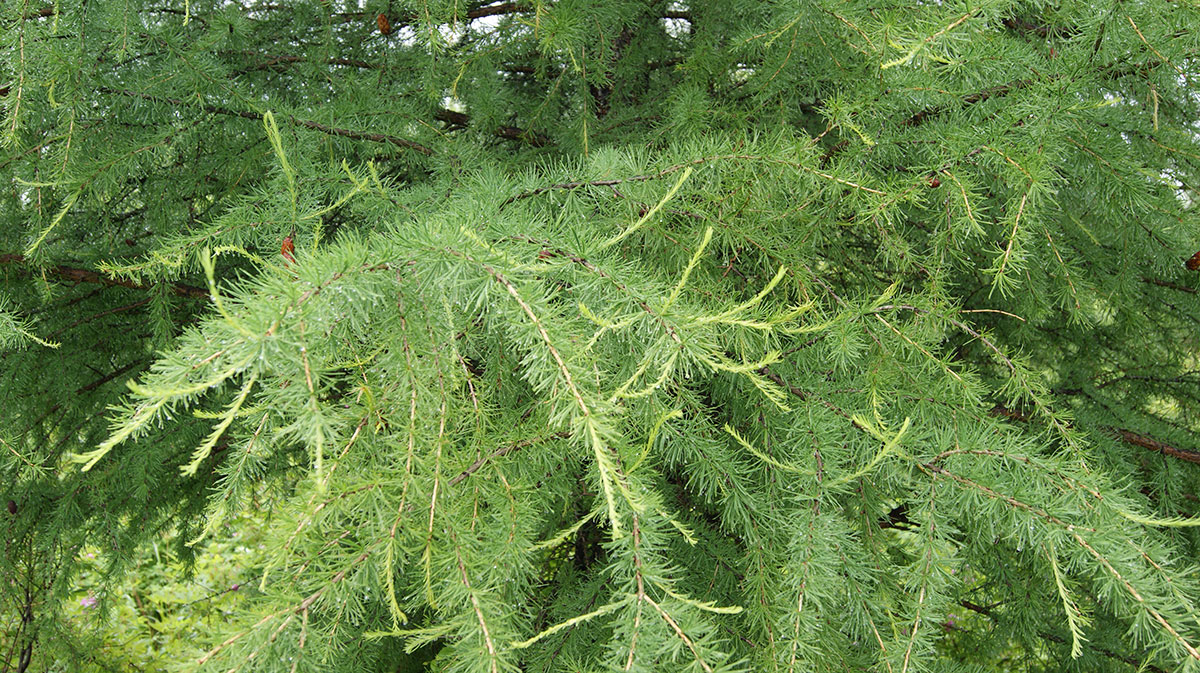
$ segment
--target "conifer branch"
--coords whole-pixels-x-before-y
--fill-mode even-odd
[[[1108,427],[1104,429],[1111,432],[1130,445],[1136,446],[1192,463],[1200,464],[1200,451],[1189,449],[1178,448],[1156,439],[1142,435],[1124,428]],[[997,404],[989,411],[992,415],[1027,423],[1030,419],[1028,415]]]
[[[1123,655],[1095,644],[1088,644],[1088,649],[1095,651],[1106,657],[1121,661],[1139,670],[1149,671],[1153,673],[1167,673],[1165,670],[1148,662],[1139,660],[1129,656]],[[968,600],[960,600],[957,604],[966,609],[989,618],[997,623],[1001,620],[993,608],[979,605]],[[1066,645],[1066,639],[1043,630],[1039,630],[1036,635],[1043,639],[1061,645]]]
[[[498,654],[497,647],[493,640],[489,627],[482,610],[477,591],[473,589],[461,553],[461,549],[454,534],[451,529],[450,533],[455,549],[456,560],[461,579],[481,629],[488,655],[490,673],[498,673]]]
[[[998,492],[991,488],[931,463],[921,463],[920,469],[942,474],[961,484],[980,491],[1015,508],[1027,511],[1054,524],[1070,536],[1105,568],[1140,607],[1184,648],[1193,659],[1200,660],[1200,652],[1172,626],[1158,610],[1149,604],[1129,579],[1113,566],[1110,560],[1102,554],[1077,531],[1084,529],[1096,534],[1096,529],[1069,524],[1040,508],[1028,504],[1010,496]]]
[[[474,4],[461,16],[467,20],[472,20],[494,16],[500,16],[531,11],[535,9],[521,2],[502,2],[495,4],[484,2]],[[409,26],[423,18],[427,18],[428,14],[422,15],[415,12],[411,12],[400,15],[387,17],[393,31],[399,26]],[[341,21],[346,22],[369,20],[373,21],[376,13],[372,11],[365,12],[341,12],[336,15]],[[289,8],[287,4],[271,5],[269,9],[284,10]]]
[[[611,282],[621,293],[626,295],[645,312],[656,320],[672,340],[682,349],[683,345],[681,340],[677,333],[675,325],[667,320],[661,313],[650,306],[645,299],[634,295],[627,285],[582,257],[576,254],[552,246],[551,241],[541,241],[520,235],[514,235],[512,239],[525,241],[545,246],[539,254],[540,257],[548,258],[553,257],[562,257],[568,259],[584,268],[588,271]]]
[[[502,125],[495,128],[493,132],[497,137],[524,142],[534,147],[543,147],[551,145],[552,141],[549,137],[535,131],[523,129],[515,126]],[[448,124],[453,127],[464,128],[470,124],[471,117],[464,113],[442,108],[435,113],[435,118]]]
[[[311,61],[306,57],[292,55],[268,56],[264,60],[240,71],[242,73],[260,70],[278,69],[279,65],[288,65]],[[330,65],[338,65],[364,69],[380,69],[381,65],[361,60],[331,57],[324,61]]]
[[[668,624],[675,633],[677,637],[685,643],[699,664],[706,673],[713,673],[711,666],[706,662],[694,643],[681,628],[674,618],[655,601],[643,592],[642,600],[651,605]]]
[[[1153,46],[1147,40],[1139,27],[1129,15],[1126,15],[1126,18],[1135,31],[1142,43],[1149,49],[1162,61],[1173,67],[1186,82],[1188,78],[1188,74],[1179,66],[1173,63]]]
[[[106,316],[134,309],[146,305],[151,301],[151,297],[143,297],[143,298],[129,304],[124,305],[105,310],[79,319],[47,335],[46,339],[52,339],[57,336],[78,326]]]
[[[481,262],[470,255],[447,247],[446,252],[455,257],[459,257],[479,266],[496,282],[503,287],[533,326],[554,363],[556,372],[565,385],[578,411],[584,442],[591,449],[609,510],[609,519],[614,537],[621,537],[620,519],[616,509],[614,484],[632,506],[633,499],[620,464],[620,458],[616,451],[609,443],[600,425],[607,411],[595,407],[585,396],[565,360],[560,349],[547,331],[545,322],[539,317],[511,280],[487,263]],[[464,228],[461,233],[476,241],[480,240],[477,235]]]
[[[645,588],[642,570],[642,563],[639,550],[640,542],[639,516],[635,513],[632,519],[633,556],[637,591],[635,595],[637,606],[633,627],[633,635],[630,641],[628,657],[623,670],[629,671],[633,664],[638,640],[640,633],[642,607],[645,597]]]
[[[1148,277],[1144,277],[1141,279],[1143,283],[1151,284],[1173,290],[1190,294],[1195,294],[1198,292],[1195,288]]]
[[[127,280],[108,277],[91,270],[63,265],[42,267],[27,267],[21,271],[33,275],[50,274],[58,277],[65,281],[80,283],[90,283],[108,286],[118,286],[138,290],[150,290],[154,287]],[[198,299],[207,299],[209,295],[207,289],[180,283],[171,283],[169,286],[172,293],[179,296]],[[0,253],[0,264],[27,265],[27,257],[17,253]]]
[[[502,206],[516,201],[534,196],[553,190],[573,190],[581,187],[612,186],[628,182],[640,182],[657,179],[694,166],[726,160],[740,160],[787,166],[804,172],[813,174],[824,179],[877,195],[887,196],[886,192],[862,185],[810,167],[800,163],[765,156],[742,154],[723,154],[703,157],[667,167],[655,173],[637,175],[624,178],[606,179],[557,183],[537,188],[511,196],[503,202]]]
[[[1196,464],[1200,464],[1200,451],[1177,448],[1155,439],[1141,435],[1130,430],[1122,428],[1111,428],[1126,443]]]
[[[378,143],[389,143],[403,148],[413,150],[429,157],[435,154],[434,150],[417,142],[381,133],[366,132],[349,129],[330,127],[311,120],[301,119],[288,115],[287,119],[296,125],[328,134],[360,140],[365,140]]]
[[[298,118],[292,115],[280,115],[294,125],[332,135],[373,142],[390,144],[415,151],[426,156],[432,156],[436,153],[433,149],[414,141],[386,134],[362,131],[328,126],[312,120]],[[168,103],[181,108],[197,107],[208,113],[237,117],[262,122],[262,113],[231,109],[225,107],[206,103],[195,106],[185,101],[165,96],[152,95],[129,90],[100,89],[103,91],[160,103]]]
[[[447,486],[454,486],[473,474],[489,462],[523,448],[553,439],[565,439],[570,437],[570,432],[560,431],[544,437],[522,440],[502,447],[485,456],[478,458],[467,468],[447,482]]]
[[[1125,590],[1139,605],[1148,614],[1181,645],[1193,659],[1200,660],[1200,652],[1170,624],[1160,612],[1151,605],[1147,604],[1145,599],[1131,582],[1126,578],[1113,566],[1111,561],[1100,553],[1077,532],[1070,530],[1070,535],[1096,559],[1122,586]]]
[[[1012,92],[1021,90],[1032,85],[1035,82],[1031,79],[1020,79],[992,87],[986,88],[962,97],[960,101],[962,107],[969,107],[988,100],[994,97],[1004,96]],[[947,107],[929,107],[918,111],[901,123],[902,127],[916,127],[949,111]]]
[[[0,228],[15,242],[34,220],[71,257],[0,255],[1,376],[0,473],[9,473],[15,541],[0,552],[0,569],[25,568],[48,601],[0,591],[9,666],[19,665],[29,628],[66,635],[66,645],[39,638],[33,657],[53,669],[75,662],[76,611],[58,600],[78,590],[80,545],[102,545],[111,560],[104,591],[147,582],[145,546],[180,514],[204,531],[190,543],[227,548],[226,530],[258,526],[267,555],[260,597],[237,604],[229,631],[178,644],[155,638],[150,655],[178,661],[183,647],[224,670],[297,673],[299,659],[343,673],[379,656],[427,660],[492,673],[558,666],[697,671],[802,670],[832,662],[899,673],[966,666],[1002,670],[986,653],[1034,654],[1047,669],[1106,657],[1161,673],[1195,664],[1200,602],[1196,497],[1165,483],[1149,452],[1200,465],[1189,420],[1200,413],[1192,339],[1200,317],[1200,259],[1188,228],[1200,153],[1189,125],[1200,113],[1186,24],[1200,24],[1200,9],[1176,2],[1170,15],[1110,2],[983,10],[925,3],[893,16],[862,0],[822,8],[756,0],[618,3],[488,0],[336,7],[258,0],[240,6],[133,0],[98,13],[80,3],[20,0],[1,23],[13,55],[3,96]],[[1029,637],[966,653],[939,614],[955,602],[1001,622],[981,639],[1021,626]],[[112,242],[94,230],[101,219],[160,240],[139,262],[96,265]],[[39,304],[28,318],[71,337],[53,361],[25,346],[23,307]],[[103,624],[104,642],[129,642],[143,624]],[[203,247],[245,257],[221,279]],[[98,449],[74,459],[96,470],[65,469],[62,453],[80,442]],[[943,573],[968,564],[992,583],[956,582]],[[1089,642],[1124,633],[1137,647],[1103,649]],[[259,505],[283,515],[266,522],[237,510]],[[1010,610],[965,602],[974,590]],[[185,286],[200,262],[208,288]],[[173,294],[202,300],[177,312]],[[193,479],[163,463],[198,466]],[[443,109],[448,92],[470,107]]]
[[[145,359],[139,359],[131,362],[98,379],[95,380],[77,389],[77,393],[90,392],[132,370],[143,367],[150,362]]]
[[[54,5],[49,5],[36,10],[30,11],[22,14],[22,20],[28,20],[46,18],[54,15],[58,12]]]

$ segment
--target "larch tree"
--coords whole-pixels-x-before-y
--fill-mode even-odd
[[[0,369],[0,646],[0,671],[127,670],[129,649],[67,619],[85,549],[101,555],[107,587],[94,611],[102,623],[143,550],[168,540],[160,560],[188,563],[256,511],[266,542],[228,619],[199,627],[179,670],[262,671],[1200,671],[1200,223],[1195,206],[1200,175],[1200,10],[1168,0],[947,0],[936,2],[845,0],[517,0],[7,0],[0,11]]]

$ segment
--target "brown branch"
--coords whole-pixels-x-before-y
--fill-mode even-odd
[[[1052,38],[1070,38],[1078,35],[1082,32],[1077,26],[1065,25],[1054,25],[1043,23],[1039,23],[1023,18],[1006,18],[1001,21],[1002,25],[1011,30],[1023,35],[1033,34],[1043,39]]]
[[[1144,436],[1123,428],[1109,428],[1114,432],[1124,441],[1130,444],[1189,462],[1200,464],[1200,451],[1173,447],[1158,440]]]
[[[805,400],[809,397],[809,393],[791,385],[785,381],[782,377],[773,371],[768,366],[764,366],[757,372],[765,376],[777,385],[787,390],[793,395],[797,397],[801,400]]]
[[[491,5],[477,6],[467,11],[465,17],[468,21],[486,17],[513,14],[526,11],[532,11],[532,7],[516,2],[504,2],[499,4]],[[410,25],[421,18],[417,13],[411,12],[394,18],[388,17],[393,27]],[[371,12],[344,13],[348,20],[354,18],[365,18],[375,15]]]
[[[414,150],[427,156],[431,156],[435,153],[433,149],[410,140],[384,134],[358,131],[348,129],[329,127],[314,121],[298,119],[289,115],[285,117],[294,124],[300,126],[332,135],[383,143],[390,143],[405,148]]]
[[[864,430],[863,426],[848,412],[832,402],[824,398],[796,387],[787,382],[777,373],[772,370],[767,365],[756,371],[761,375],[765,376],[770,380],[801,400],[806,400],[810,397],[813,397],[829,410],[849,421],[852,426],[860,431]]]
[[[1147,277],[1142,277],[1142,282],[1155,285],[1166,288],[1187,293],[1196,294],[1197,290],[1194,288],[1176,284],[1161,280]]]
[[[612,43],[612,49],[608,59],[603,79],[605,83],[601,85],[589,84],[589,90],[594,103],[594,110],[597,118],[602,119],[607,116],[611,106],[611,100],[615,87],[615,68],[634,37],[634,31],[631,26],[624,25]]]
[[[1031,419],[1027,414],[1014,410],[1008,408],[1000,404],[996,404],[989,412],[990,415],[1001,418],[1022,422],[1027,422]]]
[[[1166,673],[1163,669],[1127,656],[1117,653],[1093,644],[1090,648],[1103,655],[1123,662],[1141,670],[1151,671],[1153,673]],[[961,600],[957,603],[962,607],[976,613],[987,617],[996,622],[1001,621],[991,608],[978,605],[968,600]],[[1066,640],[1056,635],[1043,631],[1038,631],[1037,635],[1042,639],[1059,644],[1065,644]]]
[[[513,14],[528,11],[532,11],[533,7],[517,2],[504,2],[499,4],[478,6],[469,9],[464,16],[468,20],[472,20],[486,17]],[[342,12],[332,15],[335,19],[343,23],[349,23],[359,21],[374,28],[377,11],[355,11],[353,12]],[[403,14],[385,15],[394,34],[396,27],[409,26],[420,20],[422,16],[415,12],[408,12]],[[291,6],[286,4],[278,4],[265,7],[272,10],[289,10]]]
[[[459,483],[480,469],[489,461],[525,447],[553,438],[566,438],[570,436],[569,432],[561,431],[545,437],[523,440],[500,448],[487,456],[480,457],[461,473],[449,480],[448,485],[453,486]]]
[[[407,140],[386,135],[326,127],[316,122],[289,117],[292,123],[329,134],[373,141],[390,143],[429,155],[433,153],[431,149]],[[543,134],[513,126],[501,125],[492,132],[498,137],[525,142],[535,147],[552,145],[551,139]],[[307,57],[291,55],[269,57],[262,62],[243,69],[241,73],[275,68],[279,66],[308,61]],[[470,122],[470,116],[464,113],[443,108],[434,113],[435,118],[446,123],[455,129],[466,128]],[[326,63],[366,69],[380,69],[379,65],[359,60],[340,58],[329,58]],[[217,114],[234,115],[256,120],[260,118],[257,114],[236,111],[216,106],[205,105],[201,108],[208,112]],[[122,91],[118,93],[154,100],[159,99],[134,92]],[[185,105],[184,101],[167,98],[160,99],[179,105]]]
[[[497,128],[494,132],[497,136],[508,139],[523,141],[535,147],[543,147],[551,144],[550,139],[545,135],[535,132],[525,130],[518,127],[504,125]]]
[[[1200,464],[1200,451],[1196,450],[1178,448],[1152,438],[1141,435],[1125,428],[1107,427],[1106,430],[1129,444],[1143,448],[1189,462]],[[1028,416],[1018,411],[1012,410],[998,404],[989,411],[991,415],[1017,421],[1025,422],[1029,420]]]
[[[497,136],[508,139],[523,141],[535,147],[542,147],[552,144],[551,139],[543,134],[513,126],[503,125],[496,128],[493,133]],[[435,118],[447,124],[454,129],[466,128],[470,122],[470,116],[461,112],[443,108],[435,112]]]
[[[61,265],[42,267],[32,267],[25,270],[31,273],[38,273],[54,275],[64,280],[79,283],[90,283],[111,286],[118,286],[140,290],[148,290],[153,287],[127,280],[107,277],[95,271]],[[204,288],[178,283],[173,283],[169,286],[173,294],[184,297],[202,299],[208,298],[208,291]],[[21,265],[27,262],[26,258],[22,255],[13,253],[0,253],[0,264],[8,264]]]
[[[1026,79],[1024,80],[1017,80],[985,89],[962,97],[961,102],[963,107],[968,107],[996,96],[1001,96],[1030,86],[1034,80]],[[919,111],[900,124],[901,127],[915,127],[942,113],[948,111],[948,107],[930,107]]]
[[[281,65],[288,65],[311,60],[303,56],[285,55],[284,56],[270,57],[264,61],[242,69],[240,73],[271,69]],[[338,65],[366,69],[381,69],[380,65],[361,60],[341,58],[328,58],[325,62],[331,65]]]
[[[467,12],[467,19],[474,19],[492,16],[511,14],[523,11],[529,11],[530,8],[519,3],[515,2],[507,2],[496,5],[478,7]]]
[[[70,324],[60,328],[46,337],[48,340],[52,340],[60,334],[70,330],[80,325],[105,316],[130,310],[144,305],[150,302],[151,297],[144,297],[132,303],[102,311],[76,320]],[[103,287],[95,291],[98,292],[103,291]]]
[[[133,369],[143,366],[151,362],[146,359],[138,359],[90,383],[83,386],[76,390],[76,394],[92,391]]]
[[[315,121],[302,119],[289,115],[280,116],[295,125],[332,135],[381,143],[388,143],[418,152],[430,157],[435,154],[434,150],[422,144],[409,140],[385,134],[360,131],[326,126]],[[156,96],[129,90],[121,90],[101,89],[103,91],[141,99],[184,107],[192,105],[182,100],[161,96]],[[262,115],[256,112],[235,110],[208,104],[201,104],[199,108],[208,113],[239,117],[256,121],[262,121]]]
[[[26,13],[22,15],[22,20],[29,20],[45,18],[55,15],[57,11],[54,5],[49,5],[37,10]]]
[[[815,175],[824,179],[856,189],[883,196],[888,196],[886,192],[862,185],[810,167],[804,164],[760,155],[744,154],[724,154],[706,156],[672,165],[655,173],[638,175],[622,178],[567,182],[548,185],[511,196],[501,203],[501,207],[516,201],[538,195],[551,190],[565,189],[569,190],[586,186],[612,186],[628,182],[640,182],[661,178],[686,168],[724,160],[760,161],[764,163],[784,166]]]

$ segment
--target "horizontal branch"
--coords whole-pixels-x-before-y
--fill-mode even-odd
[[[1130,444],[1189,462],[1200,464],[1200,451],[1189,449],[1178,448],[1152,438],[1144,436],[1124,428],[1109,427],[1104,429]],[[1030,418],[1021,412],[1009,409],[997,403],[990,411],[991,415],[1016,421],[1027,422]]]
[[[549,436],[524,440],[501,447],[487,456],[480,457],[461,473],[449,480],[448,484],[453,487],[481,468],[489,461],[525,447],[553,438],[565,439],[569,437],[571,433],[560,431]]]
[[[28,20],[44,18],[52,16],[56,14],[58,9],[53,5],[49,5],[36,10],[28,12],[22,15],[22,20]]]
[[[404,148],[416,151],[427,156],[435,155],[434,149],[413,141],[386,134],[361,131],[327,126],[314,121],[298,118],[291,115],[282,114],[278,117],[284,119],[295,125],[328,134],[380,143],[389,143]],[[191,104],[185,101],[163,96],[156,96],[129,90],[104,90],[108,92],[155,102],[166,103],[182,107],[191,107]],[[201,104],[199,108],[208,113],[239,117],[261,122],[263,116],[257,112],[236,110],[209,104]]]
[[[40,273],[53,275],[63,280],[79,283],[90,283],[111,286],[117,286],[140,290],[150,290],[153,286],[140,284],[132,281],[107,277],[95,271],[62,265],[41,267],[30,267],[26,269],[31,273]],[[173,294],[184,297],[202,299],[209,298],[207,289],[180,283],[173,283],[169,285]],[[0,264],[24,265],[28,262],[23,255],[14,253],[0,253]]]
[[[533,11],[534,7],[517,2],[503,2],[498,4],[486,4],[473,7],[467,10],[464,17],[467,21],[486,17],[513,14],[521,12]],[[342,12],[335,15],[338,20],[344,23],[362,21],[366,24],[373,25],[378,12],[374,11],[355,11],[351,12]],[[409,12],[392,16],[385,16],[393,30],[397,27],[410,25],[420,20],[422,15],[415,12]],[[268,9],[290,9],[290,5],[282,4],[268,6]]]
[[[551,190],[570,190],[582,187],[612,186],[629,182],[642,182],[661,178],[686,168],[716,161],[729,160],[759,161],[771,164],[781,165],[812,174],[827,180],[876,195],[887,196],[885,192],[862,185],[810,167],[801,163],[760,155],[738,154],[725,154],[702,157],[670,166],[655,173],[637,175],[623,178],[603,179],[588,181],[577,181],[552,184],[537,188],[514,195],[502,202],[502,207],[516,201],[538,195]]]
[[[291,118],[292,122],[305,127],[332,134],[396,144],[428,154],[424,149],[414,147],[415,143],[378,134],[371,134],[340,129],[316,128],[315,123]],[[522,141],[536,147],[552,145],[551,139],[543,134],[508,125],[502,125],[493,130],[494,135],[506,139]],[[265,60],[243,69],[239,73],[261,70],[279,69],[283,66],[310,61],[309,57],[293,55],[265,56]],[[435,118],[455,128],[466,128],[470,122],[470,116],[464,113],[443,108],[435,112]],[[361,60],[341,58],[327,58],[324,62],[329,64],[366,69],[381,69],[381,65]],[[234,114],[249,118],[258,118],[243,113],[212,106],[205,106],[206,111],[223,114]],[[171,99],[163,99],[169,102],[178,102]],[[252,51],[244,55],[254,55]]]
[[[1038,23],[1027,19],[1011,18],[1002,19],[1002,25],[1011,30],[1023,35],[1033,34],[1043,39],[1054,37],[1054,38],[1065,39],[1078,36],[1082,32],[1078,26],[1068,25],[1053,25],[1046,23]]]
[[[291,55],[283,55],[285,56],[267,57],[264,61],[242,69],[240,73],[272,69],[278,66],[311,61],[307,57]],[[336,65],[366,69],[380,69],[380,65],[356,59],[338,58],[327,58],[324,62],[330,65]]]
[[[52,340],[60,334],[73,329],[78,326],[106,316],[131,310],[144,305],[150,302],[151,298],[147,296],[125,305],[116,307],[102,311],[98,313],[80,318],[48,335],[47,339]],[[96,292],[103,291],[103,287],[95,291]]]
[[[961,98],[962,107],[967,107],[987,100],[992,97],[1001,96],[1030,86],[1034,80],[1024,79],[1010,82],[981,90]],[[947,111],[948,107],[941,106],[922,109],[899,124],[903,127],[915,127],[934,117]]]
[[[502,125],[493,130],[495,135],[503,138],[523,141],[535,147],[543,147],[553,143],[550,138],[542,134],[512,126]],[[454,127],[461,128],[467,127],[470,122],[470,116],[464,113],[447,109],[440,109],[435,114],[435,118]]]
[[[1177,448],[1157,440],[1139,434],[1123,428],[1111,428],[1121,439],[1130,444],[1177,458],[1189,462],[1200,464],[1200,451]]]
[[[1162,669],[1158,667],[1112,651],[1090,643],[1089,648],[1107,657],[1121,661],[1140,670],[1150,671],[1154,673],[1167,673]],[[961,600],[957,603],[968,610],[987,617],[996,622],[1001,621],[991,607],[981,606],[967,600]],[[1054,634],[1038,630],[1037,635],[1042,639],[1059,644],[1065,644],[1067,640]]]
[[[1194,288],[1173,283],[1157,279],[1146,277],[1142,277],[1142,282],[1170,289],[1187,293],[1196,294],[1197,290]]]
[[[151,361],[148,359],[137,359],[96,380],[77,389],[76,394],[86,392],[90,392],[111,381],[136,368],[147,366]]]
[[[515,13],[523,11],[529,11],[534,8],[526,6],[524,8],[521,3],[513,2],[505,2],[501,4],[479,7],[467,11],[467,19],[474,19]]]
[[[413,141],[381,133],[366,132],[326,126],[314,121],[300,119],[287,115],[287,119],[296,125],[329,134],[356,139],[382,143],[389,143],[419,152],[427,156],[431,156],[435,153],[433,149]]]

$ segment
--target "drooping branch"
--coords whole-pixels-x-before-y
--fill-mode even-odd
[[[89,283],[113,286],[118,286],[140,290],[149,290],[153,287],[127,280],[107,277],[97,272],[92,270],[62,265],[32,268],[25,269],[30,273],[38,272],[55,276],[63,280],[78,283]],[[206,289],[181,283],[173,283],[169,285],[173,294],[184,297],[200,299],[206,299],[209,295]],[[24,265],[28,262],[23,255],[14,253],[0,253],[0,264]]]
[[[626,24],[612,41],[612,50],[606,66],[604,79],[606,83],[602,85],[590,84],[589,88],[595,107],[594,111],[597,117],[602,119],[607,116],[611,105],[611,100],[615,85],[614,78],[614,72],[616,65],[622,57],[626,49],[632,41],[634,36],[634,29]]]

